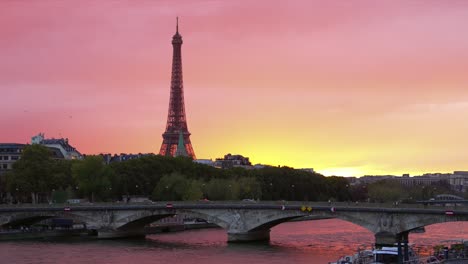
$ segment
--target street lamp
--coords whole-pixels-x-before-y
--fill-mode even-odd
[[[291,190],[292,194],[291,193],[291,198],[294,202],[295,198],[295,188],[294,190],[295,186],[293,183],[291,186]]]
[[[269,199],[274,200],[273,191],[273,183],[271,182],[269,183],[270,189],[270,196],[271,198]]]
[[[16,189],[16,202],[19,203],[19,196],[18,198],[19,194],[19,190],[21,189],[17,188]]]

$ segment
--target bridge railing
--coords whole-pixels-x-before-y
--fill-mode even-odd
[[[360,208],[366,207],[371,208],[407,208],[430,209],[442,209],[446,210],[457,209],[468,209],[468,206],[462,206],[455,204],[446,204],[432,203],[428,204],[424,203],[383,203],[361,202],[331,202],[323,201],[319,202],[301,201],[285,201],[280,201],[160,201],[138,202],[107,202],[91,203],[87,202],[83,203],[59,203],[45,204],[47,203],[37,204],[26,203],[18,204],[0,204],[0,208],[26,208],[36,207],[41,208],[48,207],[52,208],[75,207],[101,207],[124,206],[153,205],[165,206],[170,204],[185,205],[275,205],[317,207],[330,207],[353,208],[359,207]]]

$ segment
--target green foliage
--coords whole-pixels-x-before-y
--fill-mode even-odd
[[[13,170],[7,177],[7,190],[21,196],[25,196],[31,193],[31,199],[33,203],[37,203],[39,198],[38,193],[51,193],[51,186],[55,183],[52,173],[53,161],[51,157],[51,153],[49,149],[41,145],[28,145],[23,150],[21,159],[13,164]]]
[[[53,191],[51,196],[53,204],[54,203],[65,203],[68,198],[69,200],[69,193],[65,190],[59,189],[61,190],[57,190]]]
[[[407,194],[402,187],[397,181],[389,180],[382,180],[377,182],[373,183],[368,186],[369,190],[368,194],[371,201],[378,202],[396,202],[407,198]]]
[[[238,183],[234,180],[224,179],[220,179],[214,178],[209,181],[206,186],[206,194],[209,200],[239,200],[239,190],[240,188]]]
[[[110,201],[120,200],[123,195],[136,195],[150,197],[156,200],[198,200],[204,198],[212,200],[229,200],[250,199],[273,200],[302,200],[317,201],[330,199],[344,201],[352,199],[346,179],[339,177],[324,177],[318,174],[286,167],[267,167],[260,169],[249,170],[238,167],[227,169],[220,169],[196,163],[190,159],[182,157],[175,158],[157,155],[150,155],[126,161],[105,164],[100,156],[89,156],[82,160],[55,160],[51,158],[48,149],[42,146],[35,145],[25,148],[22,159],[15,164],[15,169],[6,176],[7,189],[14,195],[24,200],[33,192],[46,195],[47,199],[42,200],[63,200],[67,198],[87,198],[91,201]],[[67,190],[61,197],[56,197],[58,190]],[[57,190],[52,198],[52,190]]]
[[[51,175],[51,182],[49,182],[49,186],[53,189],[65,189],[69,186],[74,186],[75,182],[72,176],[71,167],[72,169],[72,163],[76,161],[68,160],[53,160],[50,170]]]
[[[330,198],[334,198],[337,201],[350,201],[351,199],[350,187],[349,183],[346,178],[342,177],[332,176],[326,178],[327,188],[330,195]]]
[[[261,197],[262,193],[261,187],[260,183],[254,178],[252,177],[241,177],[237,182],[237,183],[239,187],[239,198],[242,199],[258,199]]]
[[[187,188],[185,191],[183,196],[182,197],[183,201],[184,200],[192,201],[199,200],[203,197],[202,187],[202,183],[200,181],[194,180],[189,180]]]
[[[104,200],[108,197],[111,187],[110,183],[113,176],[113,173],[109,166],[105,165],[101,156],[88,156],[83,160],[78,161],[72,164],[72,174],[81,192],[88,197],[91,202],[95,201],[95,197],[99,200]]]
[[[175,172],[168,175],[164,175],[154,189],[152,196],[152,200],[168,200],[172,201],[185,200],[198,200],[202,198],[201,183],[195,180],[190,180],[184,175],[180,173]]]
[[[287,167],[265,167],[265,168],[253,171],[253,175],[260,182],[263,200],[296,200],[315,201],[329,199],[330,195],[329,193],[333,191],[334,186],[330,185],[327,185],[327,178],[321,175],[301,170],[297,170]]]
[[[359,184],[355,185],[350,185],[349,190],[351,198],[351,201],[359,201],[363,202],[368,201],[368,186],[365,184]]]

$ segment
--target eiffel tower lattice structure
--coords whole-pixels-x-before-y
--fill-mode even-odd
[[[193,159],[197,159],[196,158],[190,139],[190,134],[188,130],[185,112],[183,86],[182,64],[181,47],[183,42],[178,30],[178,20],[177,18],[176,32],[172,39],[173,51],[172,69],[171,86],[169,108],[166,129],[162,136],[163,136],[163,140],[159,154],[167,156],[175,156],[180,153],[184,153]],[[182,140],[185,151],[181,150],[177,151],[179,145],[179,138],[181,134]]]

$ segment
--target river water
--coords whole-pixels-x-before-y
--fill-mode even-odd
[[[95,240],[71,239],[0,242],[0,263],[64,263],[68,264],[85,263],[110,263],[115,264],[134,263],[138,264],[155,263],[167,263],[180,264],[195,263],[199,264],[206,263],[258,263],[262,264],[283,263],[315,263],[319,264],[337,260],[340,256],[353,254],[360,248],[370,248],[374,240],[373,235],[365,229],[350,223],[336,219],[283,223],[273,228],[271,232],[271,241],[267,243],[234,244],[226,242],[227,236],[224,230],[218,228],[151,235],[145,239],[133,240]],[[429,254],[433,246],[439,244],[441,240],[456,239],[468,239],[468,222],[454,222],[428,226],[425,233],[410,234],[410,241],[421,255]]]

